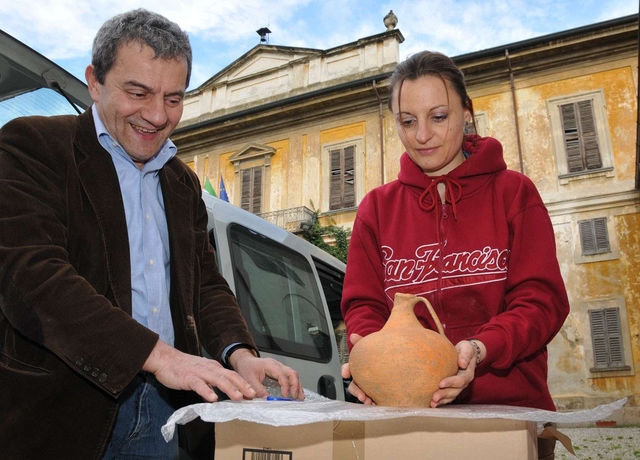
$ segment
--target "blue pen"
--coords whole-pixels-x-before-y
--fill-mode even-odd
[[[273,396],[269,396],[265,399],[268,401],[293,401],[293,399],[289,398]]]

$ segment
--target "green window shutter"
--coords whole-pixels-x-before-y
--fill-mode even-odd
[[[356,188],[355,165],[355,146],[349,146],[342,149],[329,150],[330,162],[330,210],[335,210],[356,206],[356,196],[355,192]]]
[[[263,168],[261,166],[252,168],[244,169],[241,172],[242,187],[241,194],[241,208],[255,214],[261,213],[262,179]]]
[[[606,217],[602,217],[581,221],[578,222],[579,231],[583,256],[607,253],[611,252],[610,243],[608,236],[607,223]]]
[[[591,328],[594,362],[594,367],[597,369],[604,368],[608,368],[608,362],[609,364],[606,339],[606,332],[604,316],[604,310],[590,310],[589,313]]]
[[[569,173],[589,170],[600,169],[603,165],[598,142],[596,122],[593,107],[593,100],[587,99],[575,103],[563,104],[559,106],[561,116],[568,170]]]
[[[596,246],[595,237],[591,220],[578,222],[581,244],[583,256],[596,254]]]
[[[622,339],[621,328],[618,308],[609,308],[605,310],[605,322],[607,330],[609,350],[610,364],[611,367],[619,367],[624,366],[624,353]]]
[[[607,223],[606,218],[596,218],[591,221],[593,221],[594,233],[595,237],[596,251],[598,254],[603,253],[610,253],[610,244],[608,236]]]
[[[262,185],[263,167],[256,167],[252,169],[253,176],[252,193],[252,212],[255,214],[260,214],[262,211],[261,207],[262,195]]]
[[[584,166],[581,152],[579,135],[577,123],[578,123],[574,104],[565,104],[560,106],[561,117],[564,136],[565,148],[569,172],[579,172],[584,170]]]
[[[589,99],[577,103],[580,122],[580,128],[586,167],[589,170],[602,168],[602,162],[598,143],[595,119],[593,108],[593,101]]]
[[[621,330],[619,308],[606,308],[604,309],[590,310],[589,313],[591,330],[595,369],[605,369],[625,367],[624,358],[624,353]]]
[[[241,208],[248,211],[251,211],[251,169],[245,169],[241,171],[242,188],[241,186]]]
[[[353,207],[356,205],[355,190],[355,146],[349,146],[344,149],[344,192],[343,207]]]
[[[331,170],[330,174],[330,210],[342,209],[342,161],[341,149],[329,151],[330,157],[330,166]]]

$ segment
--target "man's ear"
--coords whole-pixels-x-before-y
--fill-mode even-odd
[[[98,102],[100,93],[99,87],[99,83],[95,75],[93,65],[89,65],[85,70],[85,78],[87,82],[89,92],[94,102]]]

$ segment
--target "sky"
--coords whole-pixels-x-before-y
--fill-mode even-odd
[[[382,20],[391,9],[398,18],[398,28],[406,40],[400,46],[400,59],[423,49],[435,50],[453,56],[469,53],[638,13],[639,2],[632,0],[442,0],[396,0],[392,1],[354,0],[183,0],[140,2],[129,0],[0,0],[0,28],[61,66],[85,83],[84,71],[90,60],[93,37],[103,22],[112,16],[138,7],[144,7],[168,17],[189,34],[193,49],[193,73],[189,91],[196,88],[257,45],[261,40],[256,31],[264,26],[270,29],[269,44],[326,50],[386,31]]]

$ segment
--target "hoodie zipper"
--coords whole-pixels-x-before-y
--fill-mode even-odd
[[[446,201],[443,200],[441,204],[441,218],[439,223],[440,229],[440,238],[438,242],[439,246],[438,271],[436,296],[438,315],[444,328],[446,329],[446,321],[444,321],[444,309],[442,305],[443,270],[444,268],[443,258],[444,252],[443,235],[445,235],[445,220],[448,219],[448,211]]]

